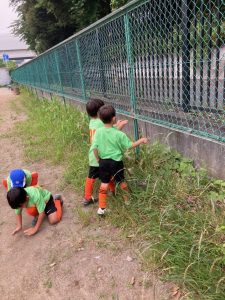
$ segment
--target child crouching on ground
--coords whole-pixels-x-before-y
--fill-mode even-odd
[[[16,229],[12,233],[13,235],[22,230],[22,209],[25,208],[27,213],[35,218],[35,222],[34,227],[29,228],[23,232],[24,234],[29,236],[33,235],[37,233],[46,215],[50,224],[54,224],[60,221],[62,216],[62,200],[60,195],[56,195],[54,200],[50,192],[46,190],[39,187],[29,187],[25,188],[19,187],[10,189],[7,194],[7,199],[9,204],[12,209],[15,209],[16,217]]]
[[[12,188],[17,187],[23,187],[34,186],[38,184],[38,174],[37,172],[33,172],[31,173],[30,171],[23,169],[13,169],[15,170],[11,170],[9,175],[7,178],[2,180],[3,185],[8,191]]]
[[[99,118],[104,122],[104,127],[98,129],[95,134],[91,148],[99,162],[99,177],[101,181],[99,192],[99,208],[97,212],[100,215],[104,215],[106,207],[107,192],[109,184],[111,177],[118,184],[119,184],[122,190],[127,190],[127,183],[125,182],[124,175],[123,155],[126,150],[130,148],[134,148],[141,144],[147,144],[147,138],[142,138],[134,142],[129,139],[126,134],[120,131],[113,127],[116,121],[116,113],[114,108],[110,105],[103,105],[99,110]]]

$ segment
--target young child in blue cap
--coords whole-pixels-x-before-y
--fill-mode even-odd
[[[37,172],[33,172],[31,173],[30,171],[23,169],[14,169],[13,171],[12,169],[7,179],[3,179],[3,185],[8,191],[12,188],[19,187],[26,187],[33,186],[37,185],[38,181],[38,174]]]

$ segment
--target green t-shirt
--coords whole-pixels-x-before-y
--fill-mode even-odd
[[[39,214],[45,211],[46,203],[49,201],[51,194],[48,190],[43,189],[40,187],[28,187],[24,189],[27,193],[27,195],[29,198],[26,208],[36,207],[37,210]],[[15,209],[16,214],[21,214],[22,210],[22,208],[17,208],[19,209]]]
[[[30,171],[23,169],[24,172],[26,177],[26,187],[29,187],[31,185],[32,179],[32,175]],[[10,176],[8,176],[7,180],[8,192],[11,188],[11,183]]]
[[[126,134],[113,127],[109,128],[104,127],[99,129],[98,129],[95,134],[91,148],[92,152],[95,147],[98,151],[99,157],[102,159],[112,159],[116,161],[120,161],[123,159],[123,155],[126,150],[132,146],[132,141],[128,138]]]
[[[104,127],[104,123],[98,118],[94,119],[92,118],[90,121],[89,125],[90,139],[90,143],[91,145],[96,131],[96,130],[100,128]],[[89,150],[89,166],[91,166],[98,167],[99,165],[97,161],[93,152],[94,151]]]

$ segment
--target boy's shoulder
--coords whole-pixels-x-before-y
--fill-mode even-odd
[[[100,128],[104,126],[104,123],[98,118],[91,118],[89,124],[89,129],[96,129]]]
[[[117,128],[113,126],[114,127],[107,128],[109,127],[102,127],[97,130],[96,133],[100,134],[102,133],[107,135],[108,136],[122,136],[126,135],[125,133],[119,130],[117,129],[119,128]]]

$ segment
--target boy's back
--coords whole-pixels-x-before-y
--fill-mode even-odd
[[[132,146],[132,141],[128,138],[126,134],[120,131],[113,127],[107,128],[109,127],[102,127],[97,130],[94,137],[92,147],[91,146],[92,152],[95,147],[98,151],[99,157],[102,159],[112,159],[116,161],[121,161],[123,157],[123,153],[129,148]]]
[[[26,191],[29,198],[27,205],[27,208],[36,208],[38,213],[40,213],[44,211],[46,204],[47,203],[51,195],[51,193],[47,190],[43,189],[40,187],[29,187],[25,188],[25,192]],[[22,210],[23,209],[19,208],[15,210],[17,214],[20,214]]]

